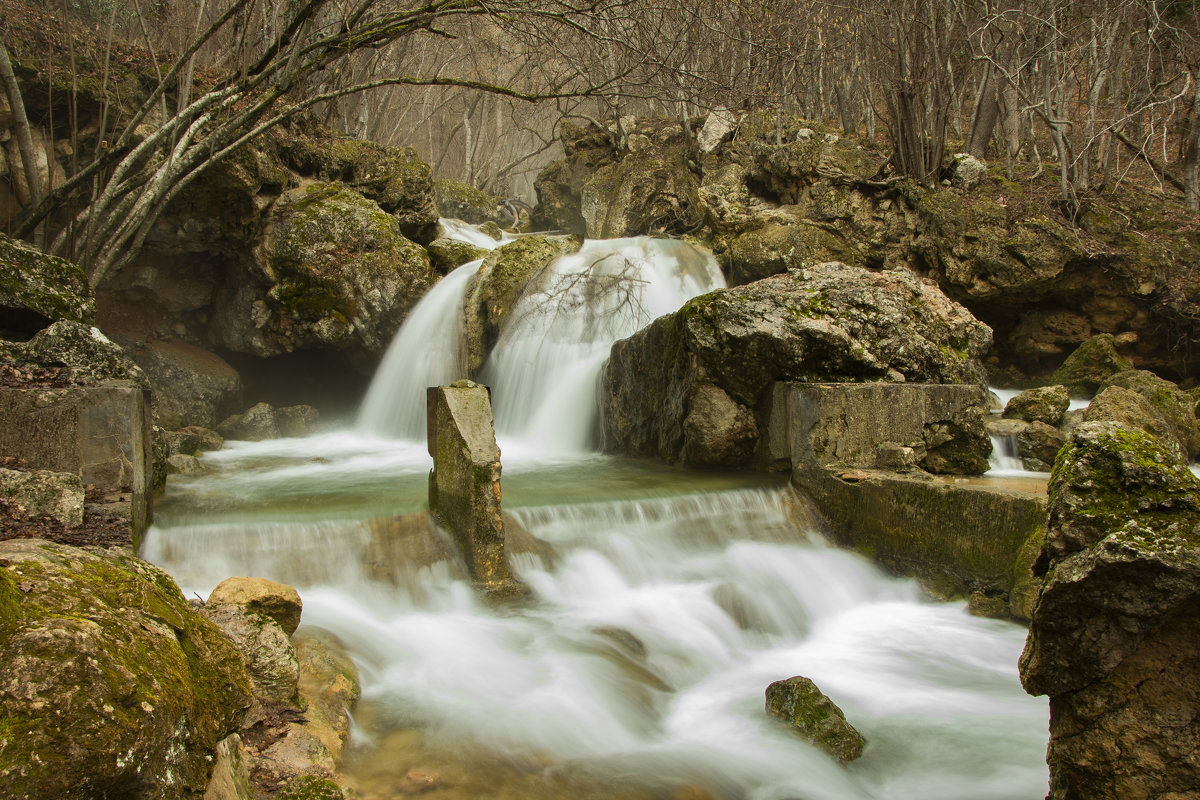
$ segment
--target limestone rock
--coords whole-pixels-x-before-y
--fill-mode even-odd
[[[1099,388],[1100,393],[1111,386],[1119,386],[1136,392],[1144,397],[1168,421],[1173,437],[1182,444],[1191,458],[1200,455],[1200,433],[1195,412],[1195,402],[1192,397],[1172,383],[1146,370],[1127,370],[1112,374],[1102,382]]]
[[[697,145],[702,152],[711,153],[736,130],[739,119],[735,113],[725,108],[718,108],[709,113],[697,137]]]
[[[864,737],[846,720],[843,711],[820,691],[810,679],[798,676],[770,684],[766,691],[766,710],[768,714],[788,724],[794,731],[843,763],[854,760],[861,756],[865,743]]]
[[[93,294],[86,275],[79,267],[64,259],[44,254],[29,245],[0,233],[0,328],[26,337],[55,321],[65,319],[87,326],[95,323],[95,307]]]
[[[1130,389],[1113,385],[1098,394],[1084,411],[1083,422],[1116,421],[1126,426],[1140,429],[1158,438],[1163,445],[1180,458],[1185,458],[1187,451],[1185,445],[1176,435],[1170,420],[1142,395]]]
[[[0,497],[20,506],[31,516],[48,516],[60,521],[67,529],[82,525],[84,512],[84,488],[79,475],[45,470],[20,471],[0,468]]]
[[[241,403],[242,381],[236,370],[221,358],[212,353],[182,341],[136,341],[121,339],[122,343],[147,376],[154,394],[154,409],[157,422],[165,429],[173,430],[188,426],[212,427],[231,413]]]
[[[681,234],[693,232],[705,221],[705,210],[698,193],[699,179],[689,163],[690,155],[687,146],[678,140],[664,145],[653,145],[629,154],[618,163],[600,168],[581,189],[581,208],[588,238],[615,238],[653,233]]]
[[[953,163],[950,170],[950,183],[956,188],[967,190],[971,189],[987,176],[987,164],[967,153],[956,153],[953,158]]]
[[[102,554],[36,540],[0,541],[0,685],[0,713],[6,732],[0,739],[0,795],[13,798],[61,798],[71,800],[112,797],[154,800],[194,797],[206,789],[215,745],[238,728],[250,703],[250,684],[238,649],[208,621],[192,610],[168,574],[129,555]]]
[[[251,680],[254,695],[263,703],[299,708],[303,705],[298,692],[299,668],[295,648],[288,636],[275,620],[239,605],[216,603],[210,601],[201,606],[201,613],[210,620],[235,643],[245,659],[246,670]]]
[[[273,619],[289,637],[295,632],[301,619],[302,603],[300,596],[293,587],[264,578],[252,577],[233,577],[221,582],[212,592],[206,602],[217,604],[227,604],[241,606],[250,611]]]
[[[1200,689],[1200,620],[1195,611],[1200,589],[1200,483],[1175,455],[1142,431],[1109,422],[1080,424],[1066,446],[1050,484],[1050,512],[1047,544],[1035,567],[1045,578],[1020,666],[1023,685],[1029,693],[1050,695],[1050,798],[1104,800],[1133,797],[1178,798],[1193,796],[1200,788],[1200,765],[1193,756],[1200,733],[1200,719],[1190,708]]]
[[[269,403],[258,403],[243,413],[228,417],[217,426],[217,432],[225,439],[251,441],[262,441],[279,438],[280,432],[275,410]]]
[[[187,475],[200,473],[205,471],[205,468],[199,459],[192,455],[177,453],[167,457],[165,464],[165,470],[168,475],[179,474]]]
[[[350,714],[361,693],[361,689],[357,667],[336,638],[326,632],[307,629],[294,637],[300,668],[300,690],[307,703],[306,726],[323,744],[335,760],[339,760],[350,733]]]
[[[20,358],[43,365],[61,364],[72,381],[90,386],[108,380],[129,380],[144,388],[150,388],[146,375],[123,348],[109,339],[97,328],[66,320],[60,320],[36,334],[28,343],[16,349]]]
[[[240,736],[236,732],[217,744],[214,766],[203,800],[254,800],[247,755]]]
[[[1133,369],[1132,363],[1117,352],[1114,337],[1110,334],[1100,334],[1080,344],[1054,373],[1051,379],[1053,383],[1066,385],[1071,392],[1087,396],[1096,391],[1104,380],[1115,373]]]
[[[676,313],[659,318],[631,338],[615,343],[602,383],[602,408],[608,447],[614,451],[696,463],[703,450],[695,432],[684,425],[703,385],[715,386],[750,414],[774,381],[861,381],[882,380],[939,383],[984,383],[980,357],[990,342],[990,331],[932,285],[906,272],[872,272],[833,262],[793,271],[730,290],[719,290],[692,300]],[[704,458],[705,463],[744,464],[743,455],[754,448],[754,430],[747,425],[725,428],[739,433],[740,443],[723,443],[725,458]],[[987,440],[980,420],[976,434]]]
[[[426,251],[403,235],[398,220],[374,202],[339,184],[313,183],[284,193],[271,209],[267,233],[250,269],[220,297],[212,330],[222,347],[263,357],[309,349],[344,350],[354,353],[382,354],[410,308],[435,281]]]
[[[473,373],[482,366],[508,320],[513,306],[527,288],[536,286],[546,267],[561,256],[577,252],[583,243],[576,236],[523,236],[494,250],[487,255],[476,274],[471,278],[464,295],[464,325],[467,341],[468,370]]]
[[[1051,386],[1039,387],[1025,391],[1013,397],[1008,403],[1003,412],[1004,417],[1032,422],[1037,421],[1053,426],[1059,425],[1069,405],[1070,400],[1066,386]]]
[[[729,261],[729,285],[740,285],[794,269],[829,261],[854,262],[858,254],[840,237],[830,232],[824,227],[800,221],[795,224],[770,223],[734,238],[728,245]]]
[[[799,135],[795,141],[782,144],[754,143],[751,151],[752,163],[749,177],[768,194],[782,203],[796,203],[805,188],[823,178],[847,182],[870,179],[878,170],[880,165],[870,153],[850,140],[832,134],[822,135],[809,131],[807,136]]]
[[[326,777],[311,775],[303,775],[291,779],[280,791],[276,797],[280,800],[343,800],[345,795],[336,782]]]
[[[197,455],[202,452],[221,449],[224,442],[223,437],[214,430],[197,426],[187,426],[175,431],[167,431],[163,433],[169,454]]]

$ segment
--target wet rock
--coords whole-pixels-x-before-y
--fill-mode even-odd
[[[305,726],[324,745],[335,761],[339,760],[350,733],[350,714],[361,693],[359,675],[354,662],[337,639],[326,632],[306,629],[293,637],[300,669],[299,689],[307,704]]]
[[[168,475],[179,474],[187,475],[200,473],[205,471],[205,468],[199,459],[192,455],[180,454],[173,454],[167,457],[165,464],[165,470]]]
[[[1179,458],[1149,434],[1112,422],[1080,424],[1063,451],[1049,488],[1050,508],[1048,539],[1036,568],[1045,578],[1019,668],[1026,691],[1050,696],[1050,799],[1189,798],[1200,788],[1200,765],[1190,756],[1200,735],[1200,720],[1190,707],[1200,688],[1200,621],[1195,612],[1200,590],[1200,483]]]
[[[221,582],[211,593],[207,602],[217,604],[228,604],[240,606],[251,612],[263,615],[275,621],[289,637],[294,633],[300,622],[303,605],[300,596],[293,587],[263,578],[255,577],[233,577]]]
[[[843,711],[820,691],[810,679],[800,676],[772,683],[766,690],[766,710],[769,715],[785,722],[798,734],[843,763],[854,760],[861,756],[865,743],[864,737],[846,720]]]
[[[615,344],[603,378],[602,404],[607,446],[612,451],[655,456],[674,462],[724,464],[745,463],[744,454],[755,448],[754,430],[746,424],[722,427],[739,441],[720,440],[722,453],[707,455],[697,427],[684,424],[711,384],[751,415],[768,387],[775,381],[903,381],[937,383],[983,383],[980,357],[990,343],[990,331],[934,287],[905,272],[876,273],[833,262],[793,271],[730,290],[719,290],[689,301],[679,312],[659,318],[630,338]],[[931,450],[962,438],[949,428],[930,432]],[[971,427],[978,447],[987,439],[982,426],[965,419],[955,423],[963,430]],[[956,462],[947,449],[944,459]]]
[[[1110,375],[1099,386],[1100,393],[1110,386],[1118,386],[1136,392],[1144,397],[1168,421],[1173,437],[1182,444],[1191,459],[1200,454],[1200,428],[1197,424],[1194,398],[1174,384],[1146,370],[1127,370]]]
[[[342,790],[335,781],[329,778],[312,775],[304,775],[291,779],[276,796],[277,800],[343,800],[345,796]]]
[[[1017,436],[1018,453],[1022,458],[1025,468],[1029,470],[1047,472],[1052,468],[1059,450],[1065,442],[1065,437],[1058,429],[1040,421],[1030,422]]]
[[[296,708],[303,707],[298,691],[299,668],[294,645],[278,623],[269,617],[254,612],[243,606],[212,602],[211,598],[200,608],[201,612],[235,643],[245,659],[246,670],[251,680],[254,696],[264,703]]]
[[[234,415],[223,420],[217,427],[217,432],[226,440],[263,441],[279,438],[280,431],[274,407],[266,403],[258,403],[242,414]]]
[[[32,539],[0,542],[0,676],[0,713],[6,732],[0,739],[0,792],[3,796],[75,799],[110,797],[155,800],[194,797],[206,789],[215,745],[238,728],[250,703],[250,684],[239,651],[215,626],[191,609],[169,575],[129,555],[103,554]]]
[[[577,252],[583,243],[577,236],[524,236],[490,252],[468,284],[464,297],[464,325],[467,339],[468,367],[472,374],[481,368],[509,318],[511,309],[523,292],[535,285],[547,266],[561,256]]]
[[[486,257],[489,251],[471,244],[455,239],[437,238],[427,246],[432,265],[437,272],[444,275],[465,263]]]
[[[8,331],[22,338],[26,338],[55,321],[66,319],[88,327],[95,323],[95,307],[93,294],[86,275],[79,267],[64,259],[44,254],[29,245],[0,233],[0,331]]]
[[[1025,391],[1013,397],[1006,406],[1003,412],[1005,418],[1040,422],[1053,426],[1059,426],[1070,402],[1066,386],[1053,386],[1039,387]]]
[[[1051,379],[1053,383],[1065,385],[1073,393],[1088,396],[1095,392],[1106,379],[1115,373],[1133,369],[1132,363],[1117,352],[1114,337],[1110,334],[1100,334],[1080,344],[1054,373]]]
[[[308,436],[316,432],[320,423],[320,413],[315,407],[305,404],[300,405],[280,407],[275,410],[277,423],[281,436],[295,438]]]
[[[48,516],[59,521],[67,528],[77,527],[83,523],[84,503],[84,486],[78,474],[55,472],[44,470],[18,471],[0,468],[0,497],[16,504],[32,516]]]
[[[430,478],[429,509],[457,541],[472,579],[481,584],[496,586],[512,583],[504,543],[504,532],[500,506],[500,451],[496,444],[489,392],[485,387],[469,381],[461,381],[451,386],[429,387],[428,392],[428,448],[435,464]]]
[[[203,800],[254,800],[247,755],[240,736],[235,732],[217,744],[213,770]]]
[[[458,219],[474,225],[490,222],[506,225],[511,224],[511,216],[505,212],[497,210],[501,200],[461,181],[440,179],[434,182],[434,196],[437,209],[442,217]]]
[[[1140,429],[1156,437],[1172,452],[1181,458],[1186,457],[1187,449],[1184,444],[1176,435],[1170,420],[1142,395],[1132,390],[1119,386],[1110,386],[1093,398],[1083,415],[1083,422],[1114,421],[1126,426]]]
[[[224,442],[223,437],[214,430],[198,426],[188,426],[175,431],[165,431],[163,434],[169,454],[198,455],[202,452],[221,449]]]
[[[252,265],[225,292],[216,306],[212,330],[219,344],[231,350],[266,357],[310,349],[319,349],[372,354],[383,353],[407,312],[436,280],[425,250],[403,235],[396,217],[383,210],[380,205],[337,183],[313,183],[284,193],[271,209],[267,233]]]
[[[684,421],[684,462],[698,466],[715,466],[732,463],[745,463],[752,454],[752,447],[757,438],[758,430],[753,413],[747,408],[735,402],[720,388],[707,382],[694,387],[687,416]]]

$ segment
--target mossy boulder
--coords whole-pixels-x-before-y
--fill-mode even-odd
[[[749,179],[768,197],[782,203],[795,203],[800,199],[802,190],[814,183],[832,178],[843,183],[870,180],[882,165],[871,152],[859,146],[852,140],[833,134],[823,134],[808,128],[799,128],[793,141],[780,144],[754,142],[751,146]]]
[[[864,738],[846,719],[841,709],[831,700],[808,678],[797,676],[770,684],[766,691],[766,712],[771,716],[784,722],[796,733],[844,764],[861,756],[866,743]]]
[[[93,385],[112,380],[126,380],[134,382],[144,389],[150,389],[148,378],[126,350],[103,334],[98,328],[67,320],[61,320],[40,331],[29,342],[11,344],[4,348],[7,354],[16,361],[44,366],[62,366],[68,380],[81,385]]]
[[[1099,386],[1100,393],[1112,386],[1118,386],[1136,392],[1146,399],[1168,422],[1173,436],[1183,445],[1189,457],[1194,458],[1200,454],[1200,432],[1195,413],[1195,402],[1191,396],[1173,383],[1145,370],[1127,370],[1110,375]]]
[[[1033,388],[1022,392],[1011,399],[1002,411],[1005,418],[1044,423],[1053,426],[1060,425],[1069,406],[1070,400],[1066,386],[1057,385]]]
[[[434,196],[437,209],[442,217],[453,218],[475,225],[491,222],[502,225],[511,225],[511,215],[506,212],[497,210],[501,200],[462,181],[442,179],[434,182]]]
[[[618,163],[602,167],[583,185],[581,192],[581,209],[588,238],[616,238],[654,233],[681,234],[695,232],[704,222],[707,214],[699,195],[699,174],[692,166],[690,150],[685,146],[673,142],[666,146],[654,144],[643,134],[647,142],[645,147],[629,153]]]
[[[232,415],[217,425],[217,433],[226,440],[263,441],[280,438],[281,434],[276,409],[268,403],[260,402],[240,414]]]
[[[1054,372],[1051,379],[1052,383],[1065,385],[1074,394],[1081,396],[1088,396],[1095,392],[1108,377],[1116,373],[1133,369],[1133,364],[1117,351],[1114,337],[1110,334],[1100,334],[1080,344]]]
[[[881,381],[939,383],[984,383],[981,357],[990,343],[990,330],[928,283],[905,271],[874,272],[831,261],[771,277],[740,287],[712,292],[689,301],[678,312],[659,318],[630,338],[614,344],[602,383],[602,409],[608,446],[615,451],[697,463],[697,443],[689,438],[686,424],[705,385],[716,386],[735,403],[753,414],[769,385],[780,380],[831,382]],[[724,449],[741,456],[754,448],[751,440]],[[749,426],[739,426],[746,436],[752,435]],[[981,421],[977,433],[986,441]]]
[[[68,320],[89,326],[95,323],[95,307],[93,294],[86,275],[78,266],[64,259],[44,254],[29,245],[0,233],[0,330],[26,338],[57,320]]]
[[[841,236],[820,225],[805,221],[799,221],[795,224],[769,223],[760,228],[743,233],[730,241],[727,247],[729,265],[727,271],[730,285],[741,285],[792,269],[829,261],[840,261],[857,266],[862,266],[862,260]]]
[[[111,797],[152,799],[194,797],[205,791],[216,744],[238,728],[250,703],[250,683],[238,649],[208,621],[193,611],[168,574],[127,554],[76,549],[35,539],[0,542],[0,657],[6,667],[0,673],[0,794],[13,798],[58,798],[76,800]]]
[[[1049,485],[1049,524],[1046,544],[1034,570],[1045,577],[1020,665],[1022,682],[1028,692],[1050,696],[1049,798],[1085,797],[1106,800],[1133,797],[1186,797],[1200,784],[1200,764],[1179,754],[1192,752],[1200,733],[1200,719],[1186,709],[1200,690],[1200,622],[1195,610],[1200,591],[1200,482],[1177,456],[1147,433],[1111,422],[1081,424],[1060,453]]]
[[[469,283],[464,296],[464,324],[467,339],[468,369],[473,373],[481,368],[509,318],[512,308],[525,290],[535,285],[547,266],[561,256],[578,252],[583,242],[577,236],[523,236],[490,252]]]
[[[485,249],[461,240],[445,238],[438,238],[431,242],[427,248],[433,268],[439,273],[444,275],[465,263],[486,257],[489,251]]]
[[[1128,427],[1138,429],[1157,438],[1162,446],[1181,459],[1187,458],[1187,449],[1183,441],[1177,437],[1170,420],[1145,397],[1137,392],[1121,386],[1109,386],[1094,397],[1083,415],[1083,422],[1116,422]]]
[[[265,357],[309,349],[342,350],[358,355],[383,353],[407,312],[436,280],[424,249],[404,236],[395,216],[384,211],[379,204],[344,185],[333,183],[312,183],[284,194],[271,211],[267,233],[252,267],[218,307],[214,331],[227,349]]]

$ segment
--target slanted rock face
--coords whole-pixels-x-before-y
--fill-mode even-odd
[[[1064,384],[1073,393],[1084,396],[1093,394],[1107,378],[1116,373],[1133,369],[1132,363],[1117,351],[1114,337],[1109,334],[1100,334],[1080,344],[1053,373],[1052,380],[1055,384]]]
[[[1144,431],[1158,438],[1160,444],[1181,459],[1186,458],[1187,450],[1184,444],[1176,435],[1169,419],[1141,394],[1130,389],[1115,385],[1107,388],[1094,397],[1083,414],[1083,422],[1096,422],[1111,421]]]
[[[1191,459],[1200,454],[1200,432],[1195,413],[1195,399],[1174,384],[1146,370],[1127,370],[1110,375],[1100,385],[1100,392],[1112,386],[1119,386],[1138,393],[1148,401],[1168,422],[1172,436],[1180,442]]]
[[[308,349],[333,349],[378,355],[385,349],[407,312],[435,280],[426,251],[403,235],[396,219],[376,203],[338,184],[315,183],[284,193],[271,212],[268,234],[252,270],[218,298],[213,332],[223,346],[235,351],[266,357]]]
[[[1115,800],[1135,797],[1162,800],[1196,796],[1200,789],[1200,764],[1195,757],[1200,728],[1194,700],[1200,693],[1200,540],[1200,483],[1177,457],[1149,434],[1111,422],[1080,424],[1061,453],[1050,486],[1048,538],[1035,568],[1045,578],[1020,666],[1023,685],[1032,694],[1050,695],[1050,800]]]
[[[12,540],[0,544],[0,724],[0,795],[11,798],[61,798],[68,800],[115,797],[152,799],[194,797],[205,790],[215,744],[237,729],[250,702],[250,685],[241,656],[227,637],[191,609],[173,581],[162,571],[131,556],[97,553],[35,540]]]
[[[189,426],[213,427],[232,412],[241,402],[242,383],[238,372],[221,358],[200,348],[182,341],[150,341],[136,342],[118,337],[147,376],[154,393],[154,410],[157,423],[166,429],[173,430]]]
[[[607,447],[612,451],[657,456],[675,463],[744,464],[758,431],[740,421],[754,412],[768,385],[779,380],[818,381],[882,380],[939,383],[984,383],[980,357],[990,343],[990,330],[931,285],[904,271],[873,272],[830,262],[695,298],[675,313],[658,319],[629,339],[616,343],[604,375],[602,402]],[[719,438],[721,454],[707,453],[697,432],[725,430]],[[703,424],[696,416],[706,406],[733,423]],[[699,402],[716,396],[709,387],[717,388],[742,411],[723,403]]]
[[[14,345],[8,349],[18,359],[44,365],[62,364],[69,379],[73,382],[84,385],[94,385],[100,382],[112,380],[132,381],[144,389],[151,387],[146,375],[123,348],[109,339],[97,328],[66,320],[60,320],[40,332],[24,345]]]
[[[83,269],[64,259],[46,255],[33,248],[0,233],[0,329],[27,337],[57,320],[64,319],[89,326],[95,322],[94,297]]]

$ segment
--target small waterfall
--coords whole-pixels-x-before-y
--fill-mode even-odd
[[[1017,474],[1027,474],[1022,460],[1019,455],[1017,440],[1015,436],[1000,436],[990,435],[992,447],[989,463],[988,475],[1000,477]]]
[[[585,242],[580,251],[548,265],[549,274],[537,282],[540,288],[521,298],[510,311],[510,319],[479,377],[492,388],[497,432],[507,453],[510,442],[520,451],[549,455],[577,454],[591,451],[598,418],[596,403],[597,381],[613,342],[629,336],[658,316],[673,312],[690,298],[725,284],[713,256],[678,240],[638,238]],[[472,262],[451,273],[418,304],[394,339],[371,385],[359,417],[360,431],[417,440],[425,435],[425,387],[464,378],[461,307],[467,284],[481,262]]]

